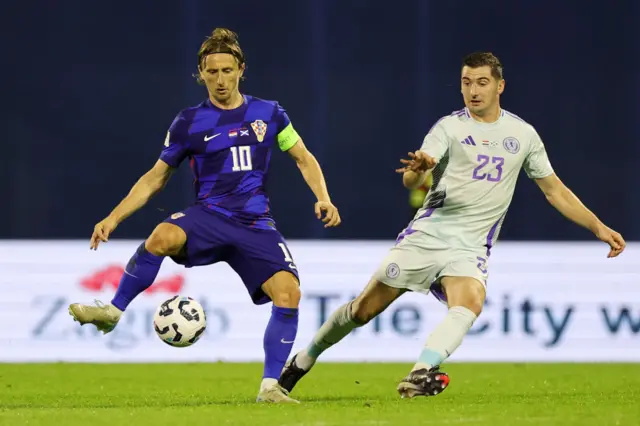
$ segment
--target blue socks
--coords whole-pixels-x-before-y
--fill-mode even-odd
[[[272,305],[271,317],[265,331],[263,344],[264,344],[265,359],[263,379],[271,379],[277,382],[284,366],[291,352],[296,337],[298,326],[298,309],[280,307]],[[123,312],[135,297],[152,285],[157,276],[164,257],[154,255],[147,251],[143,243],[139,247],[128,263],[111,304]]]
[[[127,265],[111,304],[121,311],[125,311],[127,307],[135,297],[152,285],[158,273],[164,257],[154,255],[147,251],[143,242],[132,257]]]
[[[296,337],[298,326],[298,308],[285,308],[272,305],[272,311],[270,320],[266,328],[264,336],[264,342],[265,361],[263,378],[278,380],[292,349]]]

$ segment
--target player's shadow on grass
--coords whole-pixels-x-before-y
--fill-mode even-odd
[[[178,400],[169,402],[161,400],[150,400],[107,402],[103,401],[99,402],[84,402],[63,400],[46,403],[0,403],[0,410],[35,409],[83,409],[139,408],[172,407],[194,407],[217,406],[231,406],[235,405],[239,406],[252,405],[271,405],[273,404],[256,403],[255,398],[238,397],[233,399],[191,400]],[[300,399],[301,405],[308,403],[318,403],[341,402],[353,404],[360,404],[364,406],[368,406],[380,400],[373,401],[369,399],[358,397],[351,397],[330,396],[322,397],[304,398]]]
[[[222,405],[241,405],[256,404],[255,399],[241,398],[236,399],[215,400],[207,401],[194,401],[182,400],[169,402],[163,401],[146,401],[124,402],[98,402],[94,403],[70,402],[32,403],[4,404],[0,404],[0,410],[33,409],[80,409],[85,408],[89,409],[134,408],[177,407],[198,407]]]
[[[340,402],[357,403],[364,404],[370,404],[375,402],[379,402],[382,400],[386,401],[392,399],[397,399],[392,397],[386,398],[370,398],[354,396],[326,396],[324,397],[300,397],[299,399],[301,403],[317,403]],[[295,398],[297,396],[291,396]]]

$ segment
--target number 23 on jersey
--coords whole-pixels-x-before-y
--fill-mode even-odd
[[[505,161],[505,157],[492,156],[492,157],[482,154],[478,154],[477,157],[478,166],[473,169],[473,179],[478,180],[486,180],[492,182],[498,182],[501,180],[503,172],[503,166]]]

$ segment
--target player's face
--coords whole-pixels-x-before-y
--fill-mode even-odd
[[[233,55],[225,53],[217,53],[206,56],[203,67],[200,71],[200,76],[204,82],[211,96],[218,102],[224,104],[230,102],[238,90],[239,82],[241,76],[244,70],[244,65],[240,68],[237,61]]]
[[[499,97],[504,89],[504,79],[497,80],[492,76],[490,66],[484,66],[476,68],[471,68],[465,65],[462,70],[461,89],[466,107],[473,113],[481,117],[486,111],[491,110],[499,103]]]

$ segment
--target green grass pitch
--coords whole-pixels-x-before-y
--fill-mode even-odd
[[[337,425],[466,425],[517,426],[522,425],[569,426],[640,425],[640,364],[446,364],[446,370],[451,376],[451,384],[444,393],[435,397],[401,400],[395,390],[398,381],[409,371],[410,364],[347,364],[319,363],[309,375],[302,380],[291,395],[301,401],[301,405],[261,405],[254,402],[262,371],[260,364],[211,363],[200,364],[0,364],[0,425],[14,426],[27,425],[93,426],[230,425],[332,426]]]

